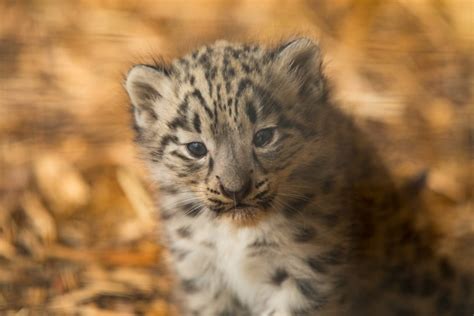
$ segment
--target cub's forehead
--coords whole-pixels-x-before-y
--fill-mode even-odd
[[[246,115],[246,108],[249,98],[254,98],[253,87],[261,84],[269,61],[268,52],[262,47],[256,45],[236,44],[220,41],[210,45],[202,47],[173,62],[173,71],[177,85],[176,91],[179,102],[178,111],[185,113],[189,109],[194,113],[193,121],[198,126],[210,121],[215,134],[220,130],[224,131],[228,128],[242,125],[242,117]],[[257,112],[252,106],[251,113]]]
[[[219,41],[211,45],[204,46],[194,51],[175,61],[173,65],[179,76],[181,81],[187,81],[193,84],[202,77],[210,84],[217,83],[216,80],[225,81],[233,80],[240,77],[255,77],[261,74],[269,60],[269,55],[263,47],[256,45],[246,44],[230,43],[226,41]]]

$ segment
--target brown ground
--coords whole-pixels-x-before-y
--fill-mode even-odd
[[[320,38],[327,56],[327,68],[343,107],[354,114],[371,135],[401,183],[428,169],[429,178],[423,193],[430,207],[418,214],[420,225],[428,225],[443,239],[438,251],[455,257],[460,265],[474,265],[473,156],[474,119],[472,88],[474,6],[471,0],[448,1],[320,0],[138,1],[110,0],[54,1],[0,1],[0,209],[0,314],[15,315],[59,314],[110,315],[124,314],[171,315],[174,309],[167,301],[171,285],[163,264],[162,246],[154,242],[153,202],[131,140],[126,98],[121,87],[123,76],[131,64],[160,56],[171,58],[201,43],[219,38],[275,41],[293,34],[305,34]]]

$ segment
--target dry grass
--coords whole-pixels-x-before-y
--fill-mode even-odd
[[[347,111],[351,112],[371,135],[401,183],[427,169],[430,176],[424,194],[430,207],[418,216],[424,225],[431,225],[442,238],[439,251],[457,257],[460,264],[474,264],[473,165],[473,108],[472,83],[473,5],[471,1],[436,1],[272,0],[139,1],[6,1],[0,1],[0,172],[0,315],[60,314],[113,315],[121,314],[172,315],[174,311],[168,300],[171,283],[164,267],[162,247],[154,241],[153,202],[133,146],[128,125],[127,101],[121,87],[123,75],[132,63],[160,56],[171,58],[199,44],[219,38],[262,40],[272,42],[293,34],[307,34],[320,38],[327,56],[327,69],[336,88],[336,97]]]

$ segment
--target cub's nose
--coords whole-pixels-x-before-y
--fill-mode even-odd
[[[235,191],[230,190],[221,184],[220,185],[220,190],[221,192],[224,196],[234,200],[238,203],[239,202],[240,202],[250,193],[252,184],[250,179],[244,185],[237,190]]]

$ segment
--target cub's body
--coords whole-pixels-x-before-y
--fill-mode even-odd
[[[421,238],[406,215],[413,210],[402,203],[399,193],[377,155],[350,119],[331,104],[328,87],[322,72],[319,48],[309,39],[297,39],[271,49],[260,46],[220,42],[201,48],[169,65],[135,66],[129,73],[125,84],[132,103],[137,139],[154,180],[160,187],[159,210],[179,285],[178,295],[184,315],[422,315],[473,313],[469,278],[454,273],[446,260],[435,257],[428,240]]]

